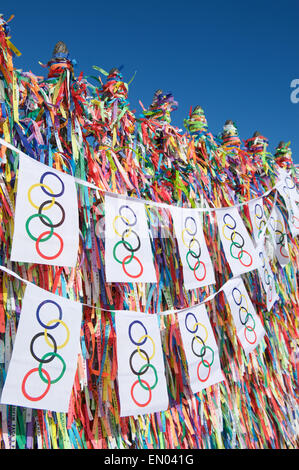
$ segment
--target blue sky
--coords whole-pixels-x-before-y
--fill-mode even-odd
[[[166,92],[171,92],[179,103],[179,109],[172,114],[172,123],[181,128],[191,106],[201,105],[205,110],[210,130],[218,134],[227,118],[236,121],[242,140],[250,137],[257,130],[270,140],[269,150],[273,151],[280,140],[291,141],[294,161],[299,164],[299,105],[291,102],[291,81],[299,77],[299,35],[299,0],[269,1],[215,1],[187,0],[182,1],[152,0],[146,2],[126,0],[73,2],[52,0],[48,2],[34,1],[21,2],[17,0],[1,7],[6,19],[13,13],[16,17],[10,22],[13,43],[21,50],[23,56],[15,59],[15,66],[42,75],[46,72],[37,62],[46,63],[51,56],[54,45],[59,40],[66,41],[72,57],[77,60],[76,75],[83,71],[85,75],[95,75],[92,65],[97,65],[108,71],[111,67],[123,65],[122,73],[127,82],[137,72],[129,90],[129,100],[132,108],[141,113],[139,99],[147,107],[150,103],[155,90],[160,87]]]

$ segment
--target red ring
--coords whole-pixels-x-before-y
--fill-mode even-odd
[[[132,399],[136,405],[140,407],[144,407],[148,405],[150,402],[152,398],[152,393],[150,385],[143,379],[139,379],[134,382],[131,388],[131,395]],[[149,398],[147,402],[143,404],[139,403],[135,398],[133,394],[133,391],[135,387],[139,382],[139,380],[144,383],[147,387],[149,392]]]
[[[282,248],[286,248],[282,245],[280,247],[280,252],[281,256],[286,257],[284,258],[289,258],[289,256],[288,255],[284,255],[281,251]]]
[[[249,326],[245,326],[244,333],[245,339],[246,339],[248,343],[253,344],[257,341],[257,336],[254,328]],[[248,340],[246,333],[246,331],[249,331],[247,330],[252,331],[253,331],[255,336],[255,340],[252,342]]]
[[[242,250],[242,248],[238,254],[238,258],[242,265],[246,267],[248,267],[252,265],[253,261],[252,257],[246,250]],[[251,262],[248,264],[243,263],[243,262],[240,257],[241,253],[245,253],[251,258]]]
[[[45,374],[48,381],[48,384],[46,389],[44,393],[37,397],[30,397],[27,393],[25,389],[25,383],[28,377],[34,372],[38,372],[39,370],[39,368],[34,368],[27,372],[27,373],[24,377],[22,383],[22,392],[25,397],[26,398],[31,401],[38,401],[42,399],[48,392],[50,388],[51,384],[51,379],[49,374],[45,369],[41,369],[41,371]]]
[[[137,261],[141,268],[141,269],[140,273],[136,275],[132,275],[128,273],[125,267],[125,263],[127,259],[131,258],[131,255],[129,255],[125,257],[122,262],[122,266],[125,273],[127,275],[132,278],[136,278],[140,277],[143,273],[143,266],[140,260],[135,256],[134,255],[132,259],[138,260]]]
[[[194,275],[197,280],[200,281],[204,280],[206,276],[206,268],[205,263],[202,263],[204,262],[198,260],[195,265],[193,269]],[[197,267],[200,263],[204,266],[204,276],[202,278],[198,278],[196,275],[196,271]]]
[[[199,381],[203,382],[207,381],[210,375],[211,370],[211,366],[207,360],[203,359],[201,360],[203,361],[200,361],[197,367],[197,376],[199,380]],[[199,368],[202,362],[203,363],[205,362],[208,366],[209,368],[209,372],[206,378],[205,379],[201,379],[199,376]]]
[[[63,241],[59,234],[53,232],[53,236],[54,234],[60,241],[60,248],[57,254],[53,256],[47,256],[42,254],[39,248],[39,243],[42,237],[50,233],[50,231],[45,231],[38,237],[35,244],[37,253],[43,258],[49,260],[51,260],[57,258],[61,253],[63,249],[64,245]]]

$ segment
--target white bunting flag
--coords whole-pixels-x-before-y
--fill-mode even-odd
[[[53,294],[30,284],[27,284],[22,303],[22,307],[11,359],[1,398],[1,403],[30,408],[42,409],[59,412],[67,412],[77,366],[78,355],[80,348],[80,334],[82,311],[81,304]]]
[[[255,201],[248,203],[248,207],[252,226],[254,240],[255,240],[256,243],[259,239],[264,228],[266,224],[266,219],[263,202],[262,198]]]
[[[266,302],[268,313],[274,304],[279,298],[276,288],[274,277],[267,255],[264,247],[262,243],[258,247],[258,254],[261,264],[258,269],[259,276],[263,287],[266,293]]]
[[[282,184],[284,188],[282,189],[287,190],[290,198],[295,202],[299,203],[299,194],[298,185],[296,181],[296,177],[294,178],[291,173],[291,172],[285,169],[280,169],[279,172],[278,177],[278,181]]]
[[[168,407],[168,397],[159,325],[157,316],[135,312],[121,311],[115,312],[115,322],[117,345],[118,381],[120,405],[120,416],[134,416],[161,411],[165,411]]]
[[[75,267],[77,261],[79,240],[78,202],[75,182],[73,177],[46,166],[36,161],[24,154],[19,155],[19,166],[13,238],[11,256],[12,261],[71,267]]]
[[[147,220],[145,210],[144,203],[134,201],[117,197],[112,197],[106,194],[105,199],[105,269],[107,282],[149,282],[153,283],[157,282]]]
[[[215,277],[212,262],[206,244],[199,213],[196,209],[188,209],[172,207],[171,212],[182,265],[183,269],[184,285],[187,290],[210,285],[215,283]]]
[[[295,181],[287,171],[281,170],[278,178],[277,189],[280,194],[283,198],[285,202],[288,213],[288,222],[290,231],[293,237],[299,236],[299,209],[298,205],[299,201],[299,195],[297,187]]]
[[[193,393],[197,393],[210,386],[224,380],[224,376],[221,368],[218,348],[205,306],[203,303],[202,305],[188,309],[188,311],[180,312],[178,314],[179,325],[187,363],[191,389]]]
[[[228,281],[225,285],[224,290],[234,321],[236,328],[237,336],[244,350],[246,355],[252,352],[258,345],[264,336],[265,332],[260,319],[256,313],[256,312],[243,282],[242,278],[236,278]]]
[[[239,275],[256,269],[260,264],[256,249],[254,246],[253,242],[236,207],[232,207],[226,209],[216,210],[216,214],[219,232],[224,251],[229,265],[234,276],[239,276]]]
[[[286,265],[290,260],[288,244],[287,235],[284,220],[280,210],[278,207],[274,206],[269,219],[268,229],[272,238],[275,250],[275,254],[279,262],[282,267]]]

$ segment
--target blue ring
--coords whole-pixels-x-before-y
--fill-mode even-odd
[[[54,325],[50,326],[45,325],[40,319],[39,313],[42,306],[47,303],[51,303],[57,306],[57,307],[59,311],[59,320],[62,320],[62,310],[59,304],[52,300],[46,300],[42,302],[41,302],[38,307],[36,311],[36,316],[37,320],[42,327],[48,329],[52,329],[56,328],[59,324],[59,322],[56,322]]]
[[[233,230],[235,229],[237,224],[235,219],[233,218],[231,214],[227,213],[225,215],[224,213],[223,220],[224,224],[226,224],[227,225],[229,229]],[[231,218],[234,223],[234,227],[232,227],[228,224],[225,221],[225,219],[227,216]]]
[[[130,339],[132,343],[138,346],[144,345],[147,340],[147,338],[146,336],[142,342],[135,342],[132,338],[131,334],[131,330],[132,326],[136,323],[140,324],[144,329],[145,330],[145,334],[148,335],[147,329],[146,328],[142,322],[138,320],[134,320],[129,326],[128,332],[129,336]]]
[[[261,204],[260,203],[256,203],[255,208],[254,206],[254,211],[255,215],[258,219],[262,219],[264,215],[264,210]],[[261,214],[259,217],[257,214],[256,208],[259,207],[261,208]]]
[[[126,205],[122,205],[119,209],[119,214],[121,218],[125,225],[132,227],[132,226],[136,225],[137,221],[137,217],[134,211],[130,206]],[[124,209],[129,209],[133,215],[135,219],[133,223],[128,222],[125,220],[125,216],[123,216],[121,212]]]
[[[47,189],[42,186],[41,187],[44,193],[51,197],[60,197],[64,192],[64,188],[65,190],[64,184],[60,177],[54,173],[49,171],[47,171],[42,175],[40,179],[40,183],[43,184],[44,178],[48,175],[52,175],[56,177],[60,182],[62,184],[62,188],[61,192],[56,194],[48,192]]]
[[[187,325],[187,319],[189,315],[192,315],[195,320],[196,323],[198,323],[198,319],[197,318],[193,312],[188,312],[185,318],[185,326],[187,330],[191,333],[196,333],[198,329],[198,325],[196,325],[196,329],[194,330],[190,330]]]
[[[189,235],[191,236],[195,236],[197,232],[197,224],[195,219],[191,216],[187,216],[184,222],[184,227]],[[195,228],[195,230],[193,234],[192,232],[188,231],[188,229],[186,225],[187,225],[187,220],[190,219],[193,221]]]
[[[259,252],[259,256],[260,260],[262,256],[263,260],[263,264],[262,267],[264,270],[265,266],[265,258],[263,253],[261,252]]]
[[[236,287],[234,287],[231,294],[232,294],[233,299],[236,305],[239,306],[241,305],[242,301],[242,294],[240,290]],[[240,294],[240,303],[237,303],[236,298],[235,300],[234,291],[237,290],[238,290]]]

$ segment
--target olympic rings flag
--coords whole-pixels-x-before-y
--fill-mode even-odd
[[[14,226],[14,230],[11,254],[11,260],[13,261],[72,267],[76,266],[79,242],[79,227],[77,193],[74,178],[69,175],[48,167],[23,154],[19,155],[19,161],[18,180]]]
[[[299,209],[298,205],[299,199],[298,191],[296,183],[292,177],[288,172],[281,170],[279,174],[277,188],[278,191],[283,198],[285,202],[288,213],[288,218],[289,228],[291,233],[294,238],[299,234]]]
[[[77,366],[78,354],[80,350],[80,335],[82,311],[82,304],[53,294],[33,285],[27,284],[25,292],[16,336],[0,403],[59,412],[67,412]]]
[[[236,278],[228,281],[223,289],[227,299],[236,328],[237,336],[244,350],[246,355],[252,352],[258,345],[264,336],[265,332],[260,319],[257,315],[242,279],[240,278]]]
[[[223,247],[225,255],[234,276],[239,276],[239,275],[256,269],[260,264],[256,249],[250,236],[236,207],[229,208],[216,210],[216,215],[220,237]]]
[[[188,368],[191,389],[193,393],[197,393],[202,390],[225,379],[221,368],[218,349],[212,328],[208,316],[205,305],[203,304],[199,306],[191,308],[187,312],[179,312],[177,315]]]
[[[262,243],[258,248],[258,255],[260,259],[261,264],[258,270],[259,276],[263,287],[266,293],[266,302],[268,313],[274,304],[279,298],[278,294],[277,294],[275,282],[273,273],[266,253]]]
[[[171,212],[182,265],[183,269],[184,283],[185,288],[188,290],[213,284],[215,283],[215,278],[213,265],[206,245],[199,212],[195,209],[189,209],[172,207]]]
[[[105,194],[105,262],[106,282],[122,282],[126,283],[137,282],[144,282],[157,283],[147,219],[145,211],[144,203],[117,197],[117,198]]]
[[[159,325],[157,316],[135,312],[121,311],[115,312],[115,322],[117,345],[118,381],[120,405],[120,416],[133,416],[167,410],[168,406],[168,397]]]
[[[248,203],[248,207],[253,231],[253,235],[255,242],[259,242],[258,241],[264,228],[266,224],[266,217],[264,209],[263,199],[262,198],[258,200]]]
[[[279,262],[282,267],[289,263],[290,259],[288,246],[287,235],[284,220],[282,215],[280,209],[275,206],[274,207],[271,212],[269,220],[268,229],[272,238],[275,250],[275,254]]]
[[[292,200],[298,203],[299,201],[299,195],[298,184],[295,179],[290,172],[285,169],[281,168],[279,170],[278,177],[278,181],[282,183],[287,189],[289,195]]]

